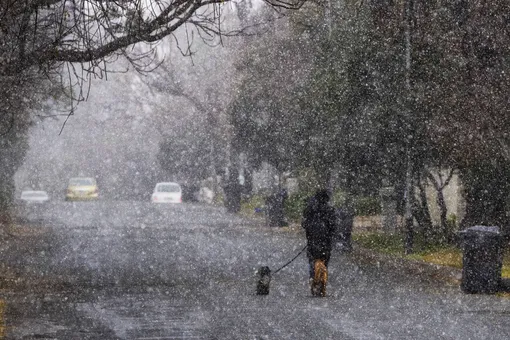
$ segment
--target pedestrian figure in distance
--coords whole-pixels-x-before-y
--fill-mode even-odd
[[[279,191],[277,197],[277,206],[276,217],[278,224],[279,227],[283,227],[288,226],[288,223],[285,217],[285,207],[286,201],[288,198],[288,193],[286,189],[284,188]]]
[[[226,184],[224,187],[225,199],[225,206],[228,212],[233,213],[239,213],[241,206],[241,200],[242,186],[238,180],[238,171],[232,168]]]
[[[352,233],[355,213],[352,207],[352,203],[348,200],[342,207],[337,209],[337,216],[338,220],[336,238],[337,246],[339,250],[344,252],[348,252],[352,251]]]
[[[327,190],[321,189],[316,192],[316,194],[309,199],[303,213],[302,227],[305,229],[307,241],[307,254],[309,262],[309,278],[312,295],[317,296],[325,296],[326,292],[327,276],[327,268],[330,259],[334,237],[337,225],[337,216],[335,210],[329,203],[330,195]]]
[[[288,194],[286,189],[282,189],[277,192],[273,192],[267,197],[265,202],[266,208],[267,224],[271,227],[284,227],[288,225],[288,223],[285,218],[285,202],[288,198]]]

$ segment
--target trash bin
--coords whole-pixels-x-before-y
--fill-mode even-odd
[[[463,263],[461,289],[467,293],[486,293],[490,294],[498,291],[500,286],[502,270],[503,246],[503,238],[498,227],[492,226],[474,226],[459,232],[462,240],[463,248]]]

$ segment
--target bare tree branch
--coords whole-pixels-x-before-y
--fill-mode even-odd
[[[33,66],[49,67],[59,62],[92,63],[117,53],[124,54],[127,47],[140,42],[154,43],[171,34],[182,25],[189,23],[207,35],[221,34],[221,6],[227,1],[223,0],[137,0],[117,1],[83,0],[68,1],[60,0],[23,0],[0,5],[0,18],[6,18],[0,26],[4,30],[17,30],[18,39],[16,45],[11,45],[17,56],[0,59],[0,74],[12,75]],[[305,0],[286,1],[280,0],[270,0],[266,1],[272,6],[289,9],[296,9],[302,6]],[[0,41],[5,37],[1,34]]]

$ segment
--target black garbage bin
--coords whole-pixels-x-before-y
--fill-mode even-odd
[[[502,270],[503,246],[503,238],[498,227],[490,226],[474,226],[459,232],[463,246],[463,264],[461,288],[465,293],[484,293],[489,294],[497,292],[500,286]]]

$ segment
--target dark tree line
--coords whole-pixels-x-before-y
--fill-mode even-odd
[[[412,145],[412,183],[418,189],[413,203],[414,217],[422,225],[431,227],[424,193],[420,189],[430,182],[438,192],[439,204],[447,178],[438,179],[430,176],[433,169],[453,169],[459,173],[463,181],[467,206],[463,225],[488,224],[507,226],[507,218],[510,148],[507,96],[510,84],[509,52],[510,34],[510,5],[505,1],[472,1],[434,2],[416,0],[412,2],[410,75],[407,79],[405,65],[406,41],[405,1],[367,1],[360,3],[347,1],[338,9],[335,2],[309,3],[299,11],[291,14],[283,28],[275,31],[276,38],[265,49],[277,52],[260,55],[260,51],[249,51],[240,60],[241,65],[249,61],[261,69],[269,67],[268,76],[250,76],[250,71],[242,70],[240,93],[229,110],[238,140],[248,135],[249,141],[234,141],[238,148],[253,155],[253,159],[266,161],[278,168],[281,161],[295,170],[312,167],[327,183],[333,169],[339,176],[344,190],[353,193],[375,194],[382,185],[393,184],[401,201],[404,193],[407,145]],[[442,225],[446,223],[444,204],[440,204]],[[304,71],[300,73],[291,72],[295,62]],[[259,141],[265,141],[269,148],[258,148]],[[283,49],[289,58],[280,58]]]

